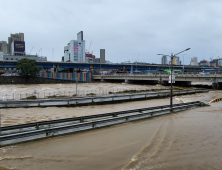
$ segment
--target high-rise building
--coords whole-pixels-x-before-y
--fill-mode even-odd
[[[166,65],[168,65],[169,64],[167,58],[167,56],[165,55],[163,55],[161,60],[161,64]]]
[[[13,54],[13,50],[12,47],[13,49],[12,45],[13,41],[20,41],[24,42],[24,33],[17,33],[15,34],[11,34],[9,38],[8,36],[8,54]]]
[[[64,47],[64,61],[67,62],[75,62],[84,61],[86,60],[85,51],[85,40],[83,40],[83,31],[80,31],[77,35],[77,40],[71,40],[70,43],[66,44],[68,45]]]
[[[175,63],[176,65],[180,65],[180,58],[177,56],[175,56]]]
[[[100,49],[100,63],[105,63],[105,49]]]
[[[6,41],[0,41],[0,52],[3,52],[4,54],[8,54],[8,45]]]
[[[176,57],[173,57],[173,63],[171,64],[176,65],[180,65],[180,58],[178,56],[174,56]]]
[[[210,61],[210,66],[217,67],[218,67],[218,63],[219,59],[214,59]]]
[[[194,58],[191,58],[190,66],[191,65],[197,66],[198,64],[198,60],[197,62],[198,58],[196,57],[192,57]]]
[[[222,65],[222,59],[219,59],[218,62],[218,66],[221,67]]]

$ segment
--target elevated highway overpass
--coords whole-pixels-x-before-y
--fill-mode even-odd
[[[82,63],[62,62],[42,61],[41,62],[37,62],[36,65],[41,69],[49,69],[53,68],[56,70],[55,71],[60,68],[66,69],[70,69],[70,71],[77,68],[78,69],[87,69],[91,71],[99,70],[101,69],[106,70],[110,69],[127,70],[131,70],[131,66],[134,70],[136,69],[141,71],[146,70],[162,70],[169,69],[170,66],[168,65],[154,64],[145,64],[125,63],[99,63]],[[17,60],[4,60],[2,61],[0,61],[0,68],[5,68],[3,69],[11,70],[16,69]],[[184,71],[187,72],[200,72],[202,68],[203,69],[207,69],[212,68],[214,67],[205,67],[193,66],[185,65],[184,67]],[[183,65],[173,65],[174,69],[178,70],[182,70]]]
[[[167,85],[169,80],[170,75],[168,74],[109,74],[105,75],[93,75],[93,79],[95,80],[104,81],[120,81],[128,83],[129,82],[143,82],[148,84],[150,83],[155,84],[159,83],[165,85]],[[192,81],[193,82],[208,82],[212,83],[213,87],[216,89],[222,89],[222,75],[220,74],[200,75],[202,74],[180,74],[178,75],[174,75],[175,77],[175,84],[178,85],[190,85]]]

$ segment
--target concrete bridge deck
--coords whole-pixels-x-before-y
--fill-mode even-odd
[[[166,85],[167,85],[169,80],[170,74],[109,74],[105,75],[93,75],[93,79],[95,80],[108,81],[118,81],[131,82],[135,81],[155,83],[160,83]],[[222,88],[222,75],[220,74],[211,74],[207,75],[195,74],[177,74],[179,75],[174,75],[175,77],[175,83],[187,85],[191,84],[191,82],[211,82],[214,87],[220,89]]]

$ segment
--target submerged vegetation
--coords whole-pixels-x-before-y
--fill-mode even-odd
[[[38,98],[34,95],[32,96],[30,96],[25,99],[36,99]]]
[[[90,93],[85,95],[89,96],[93,96],[97,94],[91,93]]]

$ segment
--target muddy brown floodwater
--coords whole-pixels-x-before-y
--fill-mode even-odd
[[[84,169],[91,170],[117,169],[132,170],[145,170],[162,169],[166,170],[179,169],[221,169],[222,165],[221,157],[222,149],[222,101],[215,103],[211,103],[209,107],[201,107],[173,114],[170,114],[155,118],[142,120],[84,132],[63,136],[4,147],[0,148],[0,169],[31,170],[37,170],[41,169],[46,170],[73,170],[71,169],[80,170]],[[164,99],[140,101],[98,106],[87,106],[76,108],[42,108],[35,110],[37,108],[26,108],[2,110],[4,121],[9,120],[7,117],[20,117],[20,119],[15,118],[14,123],[20,121],[20,123],[28,121],[32,119],[45,119],[46,116],[53,119],[56,117],[78,116],[90,114],[105,113],[120,110],[125,110],[144,107],[148,107],[169,104],[169,98]],[[174,97],[174,103],[186,102],[199,100],[207,103],[211,100],[218,97],[222,97],[222,91],[211,91],[208,93],[202,93],[184,96]]]
[[[6,85],[0,85],[0,100],[8,100],[17,99],[15,100],[24,99],[28,97],[28,96],[32,96],[34,95],[39,98],[47,98],[47,96],[53,96],[51,95],[62,96],[71,96],[76,94],[76,85],[75,83],[69,84],[34,84]],[[138,90],[159,89],[169,89],[169,86],[153,85],[138,85],[134,84],[118,83],[107,83],[103,82],[105,83],[79,83],[77,87],[78,95],[79,96],[84,96],[87,94],[93,93],[99,95],[109,94],[108,93],[108,92],[112,92],[128,90]]]

